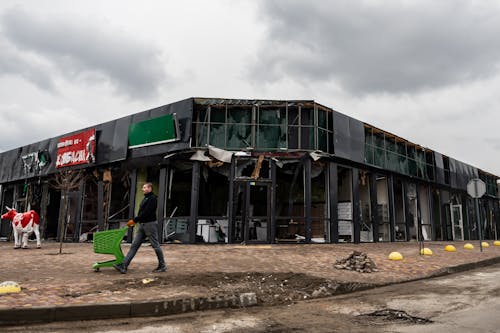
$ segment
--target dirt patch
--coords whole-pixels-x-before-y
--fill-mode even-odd
[[[145,279],[121,279],[119,283],[98,287],[93,284],[79,290],[67,290],[60,296],[76,298],[86,295],[129,290],[141,290],[145,292],[153,292],[154,290],[171,289],[182,287],[187,288],[194,287],[206,289],[207,296],[226,296],[251,292],[255,293],[259,304],[271,305],[284,304],[300,300],[330,296],[373,287],[375,285],[363,283],[348,283],[335,281],[306,274],[289,272],[285,273],[239,272],[232,273],[213,272],[194,275],[171,275],[161,276]]]

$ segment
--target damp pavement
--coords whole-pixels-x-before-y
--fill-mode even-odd
[[[415,242],[395,243],[331,244],[217,245],[162,244],[168,267],[167,273],[151,273],[157,263],[153,249],[146,245],[141,248],[129,267],[127,274],[121,274],[112,268],[102,268],[98,273],[92,269],[93,262],[113,259],[110,255],[95,254],[91,243],[65,243],[60,255],[58,243],[45,242],[39,250],[32,241],[28,250],[14,250],[11,243],[0,242],[0,281],[15,281],[21,285],[21,292],[0,295],[0,311],[7,315],[9,311],[18,314],[25,310],[59,307],[67,309],[71,307],[89,308],[107,304],[143,304],[160,301],[198,299],[254,292],[255,284],[244,284],[238,279],[253,278],[272,280],[273,275],[280,278],[281,284],[299,275],[303,285],[307,285],[308,281],[325,280],[364,286],[375,286],[427,278],[479,267],[500,262],[500,246],[493,246],[493,242],[489,241],[490,247],[479,250],[479,243],[475,240],[473,251],[462,248],[466,242],[426,242],[425,246],[433,251],[433,256],[419,255],[419,244]],[[377,264],[378,272],[361,273],[333,268],[336,260],[345,258],[354,251],[364,252]],[[390,261],[387,256],[394,251],[400,252],[405,259],[399,261]],[[448,243],[456,246],[457,252],[447,252],[443,249]],[[130,245],[122,244],[124,254],[128,251]]]

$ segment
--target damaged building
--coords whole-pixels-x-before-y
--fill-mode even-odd
[[[469,240],[479,238],[473,199],[467,195],[466,186],[470,179],[481,178],[486,184],[486,194],[479,200],[481,227],[485,239],[497,239],[500,233],[500,211],[496,176],[472,166],[345,115],[311,100],[248,100],[191,98],[0,153],[0,207],[13,207],[20,211],[34,209],[40,213],[42,237],[47,240],[86,241],[95,231],[121,227],[134,215],[142,198],[141,185],[147,181],[153,183],[158,199],[159,231],[163,242],[192,243],[287,243],[389,242],[417,240]],[[1,221],[0,238],[7,239],[12,231],[8,221]],[[71,181],[73,186],[65,188]]]

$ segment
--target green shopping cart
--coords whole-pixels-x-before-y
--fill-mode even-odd
[[[93,243],[94,252],[100,254],[111,254],[115,256],[114,260],[99,262],[94,263],[92,267],[97,273],[101,267],[111,267],[116,264],[122,264],[124,257],[121,247],[121,243],[125,234],[127,233],[128,227],[118,229],[114,229],[106,231],[96,232],[93,238],[94,242]]]

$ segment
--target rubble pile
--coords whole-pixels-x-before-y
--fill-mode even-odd
[[[362,273],[366,273],[377,272],[378,270],[373,260],[369,258],[367,254],[362,252],[354,251],[346,258],[335,261],[334,267],[338,269],[345,269],[354,271]]]

